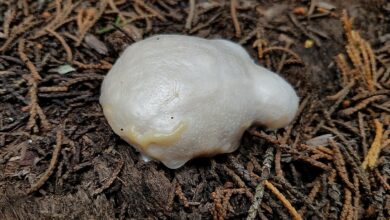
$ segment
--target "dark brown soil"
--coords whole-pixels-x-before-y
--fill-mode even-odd
[[[390,111],[390,5],[386,0],[361,1],[260,1],[196,0],[194,15],[190,20],[190,1],[166,0],[121,0],[87,1],[57,0],[53,1],[3,0],[0,4],[0,219],[243,219],[250,215],[265,219],[390,219],[390,143],[389,139]],[[206,38],[225,38],[242,44],[259,63],[279,73],[294,85],[301,98],[301,111],[291,126],[274,132],[254,126],[245,133],[239,150],[231,154],[193,160],[178,170],[171,170],[156,162],[143,163],[133,148],[113,133],[105,119],[98,101],[101,81],[123,49],[140,39],[160,33],[175,33],[200,36]],[[363,40],[356,43],[345,38],[351,31],[341,22],[344,9],[353,22],[352,28]],[[372,55],[362,53],[353,61],[353,51],[347,51],[346,45],[362,51],[363,45],[373,49]],[[344,54],[350,68],[344,69],[335,61],[338,54]],[[258,48],[252,46],[256,42],[262,42],[263,56],[258,56]],[[363,73],[372,70],[373,77],[364,78]],[[272,187],[276,188],[285,198],[277,197]],[[238,20],[239,29],[234,26],[234,17]],[[373,80],[373,88],[368,84]],[[333,137],[331,141],[323,137]]]

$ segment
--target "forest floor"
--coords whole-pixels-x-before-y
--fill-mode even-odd
[[[360,1],[293,1],[217,0],[213,1],[191,0],[187,1],[169,0],[115,0],[89,1],[55,0],[51,1],[3,0],[0,4],[0,219],[246,219],[390,219],[390,140],[390,16],[390,3],[384,0]],[[105,119],[98,101],[102,79],[120,54],[129,45],[146,37],[161,33],[176,33],[211,38],[224,38],[242,44],[257,62],[278,73],[288,80],[298,92],[301,99],[298,115],[291,125],[277,131],[266,131],[258,127],[251,127],[244,135],[239,149],[234,153],[192,160],[180,169],[171,170],[157,162],[143,163],[135,150],[113,133]]]

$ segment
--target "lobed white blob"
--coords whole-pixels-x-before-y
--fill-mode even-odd
[[[192,158],[232,152],[238,148],[241,136],[246,129],[255,122],[270,128],[278,128],[286,126],[295,116],[298,106],[299,99],[294,90],[285,80],[276,74],[260,66],[256,65],[244,49],[237,44],[224,40],[209,40],[195,37],[176,35],[157,35],[133,44],[126,49],[116,62],[103,81],[100,100],[105,115],[114,132],[138,150],[142,155],[160,161],[172,170],[180,167]]]

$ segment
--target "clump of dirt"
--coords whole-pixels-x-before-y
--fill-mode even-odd
[[[335,3],[328,1],[223,1],[133,0],[74,1],[70,0],[38,1],[0,1],[0,45],[0,219],[54,218],[65,219],[117,218],[156,219],[303,219],[389,219],[390,131],[390,24],[390,4],[385,1],[346,1]],[[239,149],[231,154],[192,160],[179,170],[171,170],[156,162],[143,163],[134,149],[114,134],[105,120],[98,102],[101,81],[121,52],[129,45],[146,37],[163,33],[176,33],[211,38],[225,38],[242,44],[259,63],[285,77],[297,90],[301,99],[299,112],[292,125],[277,131],[267,131],[258,127],[251,127],[245,134]]]

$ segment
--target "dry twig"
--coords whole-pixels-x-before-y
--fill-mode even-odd
[[[362,164],[362,168],[365,169],[369,168],[372,169],[375,167],[377,159],[378,159],[381,148],[381,143],[383,132],[383,126],[381,122],[377,119],[375,119],[374,122],[376,130],[376,134],[373,142]]]
[[[255,219],[257,213],[263,198],[264,194],[264,181],[268,179],[269,178],[270,170],[272,166],[272,162],[274,155],[274,151],[273,147],[269,147],[266,152],[264,158],[261,177],[261,182],[257,185],[254,197],[253,196],[253,201],[248,212],[247,220],[251,220]]]
[[[117,166],[112,174],[108,180],[106,180],[104,184],[99,188],[95,190],[94,189],[93,195],[95,195],[99,194],[104,191],[104,190],[109,188],[115,180],[122,169],[124,162],[125,161],[121,160],[118,162],[118,166]]]
[[[85,64],[80,62],[76,60],[72,62],[74,64],[79,67],[77,68],[84,69],[100,69],[107,70],[112,68],[112,64],[107,62],[108,61],[103,60],[99,61],[102,63],[94,64]]]
[[[4,17],[3,28],[3,32],[4,38],[8,38],[10,34],[10,30],[9,28],[11,23],[15,17],[16,16],[16,12],[15,8],[11,7],[5,12]]]
[[[37,80],[41,80],[41,77],[38,72],[36,68],[32,62],[30,60],[24,51],[25,49],[25,43],[26,43],[25,39],[21,39],[19,42],[18,47],[18,51],[20,59],[25,63],[27,67],[30,71],[33,79],[37,81]]]
[[[192,24],[195,13],[195,0],[189,0],[189,11],[185,26],[185,28],[189,30],[190,29],[191,29]]]
[[[229,201],[232,195],[237,194],[245,194],[249,199],[253,199],[253,195],[251,195],[248,189],[243,188],[229,189],[230,188],[226,189],[217,188],[216,191],[211,193],[211,196],[213,200],[214,204],[214,208],[213,213],[214,219],[220,220],[224,219],[227,213],[227,209],[233,211],[233,207],[231,206]]]
[[[239,21],[237,15],[237,0],[231,0],[230,3],[230,9],[231,15],[233,22],[234,27],[236,32],[235,36],[238,38],[242,37],[241,36],[241,30]]]
[[[76,46],[79,46],[84,38],[84,37],[89,30],[99,19],[103,14],[108,4],[108,0],[103,0],[102,2],[101,0],[97,10],[96,8],[80,9],[77,16],[77,22],[79,35],[78,36],[78,41],[76,42]]]
[[[321,186],[321,180],[322,180],[324,176],[325,175],[321,176],[315,181],[313,186],[308,196],[308,200],[309,202],[313,202],[316,196],[320,190]],[[307,207],[305,206],[304,206],[299,210],[299,213],[302,217],[306,211]]]
[[[263,54],[265,54],[275,51],[281,51],[289,54],[296,60],[302,64],[303,64],[302,60],[298,54],[287,48],[278,46],[274,46],[266,48],[263,52]]]
[[[386,99],[388,97],[385,95],[376,95],[378,96],[373,96],[362,101],[357,104],[356,106],[345,109],[341,111],[340,110],[340,114],[345,115],[343,116],[348,116],[353,114],[363,109],[369,105],[370,104],[374,102]]]
[[[182,203],[183,203],[184,207],[188,208],[189,207],[189,203],[185,195],[182,190],[181,186],[178,182],[176,183],[175,192],[176,194],[179,198]]]
[[[334,158],[333,162],[334,162],[336,169],[339,175],[343,181],[349,188],[353,190],[354,188],[354,186],[350,181],[348,177],[348,173],[346,168],[344,158],[340,151],[338,144],[332,139],[329,139],[330,143],[332,147]]]
[[[285,197],[272,183],[267,180],[265,180],[264,183],[265,186],[279,199],[292,216],[293,219],[296,220],[302,220],[302,218],[300,215],[287,199]]]
[[[0,52],[7,52],[11,45],[15,40],[18,36],[24,33],[31,28],[37,24],[37,22],[35,21],[33,16],[28,16],[30,17],[27,17],[18,25],[12,28],[10,33],[8,37],[4,43],[0,48]]]
[[[49,130],[50,128],[50,124],[38,103],[38,82],[41,78],[35,66],[29,59],[25,53],[24,51],[25,47],[25,40],[21,39],[19,42],[18,46],[18,50],[19,56],[23,62],[24,62],[31,73],[31,77],[27,77],[28,84],[30,88],[29,89],[30,102],[28,106],[28,108],[30,112],[30,116],[29,120],[27,124],[27,129],[30,130],[36,125],[36,119],[37,113],[40,118],[42,123],[42,125],[45,130]]]
[[[61,149],[63,136],[63,131],[60,129],[58,129],[56,135],[56,143],[52,156],[48,169],[45,172],[36,183],[34,183],[28,191],[27,194],[30,194],[36,191],[43,186],[46,181],[47,181],[54,171],[55,167],[57,163],[59,154]]]
[[[344,202],[341,214],[340,215],[340,219],[351,219],[349,215],[350,212],[353,211],[353,208],[351,204],[352,196],[351,191],[347,188],[345,188],[344,191]]]
[[[162,21],[166,21],[166,19],[159,10],[151,6],[147,5],[144,1],[145,0],[135,0],[135,3],[140,6],[147,11],[158,18]]]
[[[66,42],[64,38],[61,35],[54,31],[48,28],[45,30],[50,33],[52,35],[59,40],[67,54],[67,59],[66,59],[68,63],[72,63],[73,58],[72,51],[69,46]]]
[[[55,31],[60,27],[65,24],[65,23],[70,21],[68,18],[71,13],[73,10],[78,4],[74,4],[73,5],[72,0],[65,0],[65,2],[62,6],[62,0],[55,0],[56,8],[55,17],[43,28],[35,33],[32,38],[35,39],[43,36],[47,34],[47,29],[49,29]]]

